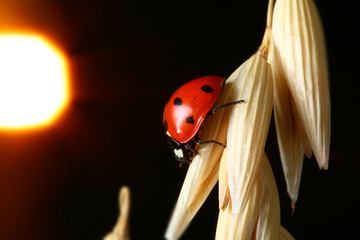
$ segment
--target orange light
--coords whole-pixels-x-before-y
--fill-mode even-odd
[[[31,35],[0,35],[0,128],[5,129],[20,129],[30,127],[37,127],[46,126],[52,123],[63,110],[69,101],[69,92],[67,66],[66,58],[60,51],[42,37]]]

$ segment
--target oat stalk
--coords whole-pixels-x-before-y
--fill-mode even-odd
[[[128,187],[124,186],[120,189],[119,196],[119,205],[120,213],[116,224],[111,232],[105,236],[103,240],[130,240],[129,230],[129,226],[130,204],[130,190]]]

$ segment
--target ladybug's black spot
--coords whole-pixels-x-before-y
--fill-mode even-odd
[[[207,93],[211,94],[213,92],[213,88],[211,86],[207,85],[203,85],[201,88],[201,90]]]
[[[186,118],[186,122],[191,124],[195,123],[194,122],[193,116],[190,116]]]
[[[175,98],[174,103],[175,106],[181,106],[182,104],[182,100],[179,98]]]
[[[165,119],[164,124],[164,129],[166,133],[168,129],[167,121]]]

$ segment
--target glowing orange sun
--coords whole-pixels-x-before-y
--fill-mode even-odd
[[[63,54],[47,41],[43,38],[37,36],[25,35],[0,35],[0,128],[11,129],[16,129],[28,127],[34,127],[47,125],[55,119],[68,103],[69,99],[67,68],[66,60]]]

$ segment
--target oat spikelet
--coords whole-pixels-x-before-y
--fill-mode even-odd
[[[216,239],[279,239],[280,223],[280,208],[276,185],[269,162],[264,152],[261,157],[259,174],[257,175],[253,186],[249,191],[248,198],[244,200],[244,211],[240,214],[233,215],[231,200],[225,209],[219,210],[219,214],[216,235]]]
[[[309,141],[320,168],[327,169],[328,165],[330,137],[330,102],[327,63],[324,37],[320,19],[315,6],[312,0],[277,0],[274,7],[272,30],[273,28],[274,50],[274,55],[271,64],[277,64],[283,73],[283,77],[286,81],[295,106],[293,110],[298,112],[302,127],[304,129],[306,137],[302,137],[303,147],[307,155],[309,155],[309,148],[306,142]],[[281,78],[281,76],[276,76],[277,72],[275,72],[275,78]]]
[[[240,214],[244,207],[242,199],[246,198],[255,181],[264,149],[271,117],[272,108],[273,92],[271,69],[265,58],[260,54],[256,53],[237,69],[228,79],[234,78],[234,88],[231,93],[223,92],[230,96],[230,101],[237,99],[244,99],[246,103],[235,108],[230,112],[227,139],[227,153],[228,181],[232,203],[232,210],[234,214]]]
[[[298,117],[296,106],[292,102],[294,101],[288,88],[282,69],[277,65],[277,61],[272,60],[272,65],[271,65],[274,78],[274,116],[278,141],[281,160],[284,174],[287,185],[287,190],[292,202],[292,206],[294,207],[298,197],[304,154],[303,138],[308,139],[303,133],[301,122],[294,119]],[[273,52],[271,57],[276,57],[279,53]]]

